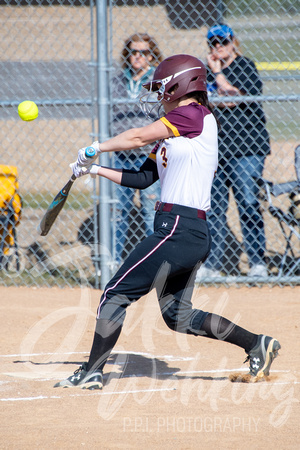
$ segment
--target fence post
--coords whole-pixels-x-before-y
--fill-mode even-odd
[[[98,125],[98,133],[100,142],[109,138],[109,93],[108,72],[109,68],[108,61],[108,47],[107,4],[107,0],[96,0],[97,46],[97,103]],[[110,260],[109,253],[105,249],[110,249],[111,245],[110,216],[110,209],[109,180],[100,176],[100,254],[101,260],[100,264],[101,270],[101,288],[103,289],[110,277],[110,270],[109,266]],[[100,159],[100,165],[109,166],[109,157],[108,153],[102,153]]]

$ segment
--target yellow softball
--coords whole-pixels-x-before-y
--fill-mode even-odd
[[[38,116],[38,108],[36,104],[32,101],[24,101],[18,105],[18,113],[21,119],[25,121],[31,121],[37,118]]]

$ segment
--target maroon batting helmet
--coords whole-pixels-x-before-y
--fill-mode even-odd
[[[149,82],[143,85],[148,91],[157,92],[161,95],[164,100],[172,102],[189,93],[197,91],[207,91],[206,80],[207,73],[204,63],[197,58],[190,55],[180,54],[166,58],[159,64],[154,73],[152,82]]]

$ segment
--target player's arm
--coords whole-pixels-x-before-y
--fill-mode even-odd
[[[139,189],[144,189],[148,187],[158,180],[159,176],[157,170],[156,162],[149,158],[148,157],[139,170],[127,169],[114,169],[106,167],[98,166],[94,166],[94,169],[92,169],[92,174],[101,176],[106,178],[114,182],[123,186]]]
[[[142,147],[151,143],[174,136],[173,131],[160,120],[158,120],[144,127],[130,129],[100,144],[100,148],[101,152],[120,151],[124,151]],[[118,184],[128,187],[144,189],[154,183],[158,178],[156,163],[148,158],[138,171],[132,170],[114,169],[106,167],[99,167],[95,174],[106,178]]]
[[[94,160],[96,159],[98,154],[102,152],[124,151],[142,147],[163,139],[166,139],[174,135],[170,127],[169,127],[160,120],[158,120],[148,125],[140,128],[132,128],[102,143],[94,142],[91,147],[95,150],[95,155]],[[121,184],[123,172],[121,169],[113,169],[106,167],[97,166],[95,165],[91,166],[91,158],[87,158],[85,154],[85,148],[79,149],[77,161],[71,165],[74,175],[77,177],[90,173],[93,175],[98,175],[106,178],[118,184]],[[148,177],[146,183],[151,184]]]
[[[137,189],[145,189],[157,181],[159,177],[156,162],[148,157],[139,170],[129,169],[123,169],[122,174],[121,186],[129,187]]]
[[[99,143],[100,150],[101,152],[124,151],[139,148],[152,143],[159,140],[168,138],[174,136],[172,130],[165,125],[160,119],[148,125],[140,128],[133,128],[126,131],[106,141]]]
[[[160,119],[144,127],[130,129],[120,134],[101,143],[97,141],[93,143],[90,147],[94,152],[94,157],[86,156],[86,148],[81,148],[78,152],[77,165],[81,167],[89,167],[97,158],[100,153],[105,152],[126,151],[142,147],[163,139],[166,139],[174,135],[172,129],[165,124]],[[100,174],[110,179],[111,174],[106,171]],[[112,181],[118,182],[116,178]],[[75,175],[80,176],[82,175]]]

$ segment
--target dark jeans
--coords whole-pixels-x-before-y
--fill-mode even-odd
[[[265,240],[264,225],[262,215],[259,208],[260,204],[258,198],[258,187],[254,178],[262,176],[265,158],[265,156],[255,156],[237,158],[232,158],[219,168],[213,183],[212,192],[212,200],[211,209],[208,214],[208,221],[212,238],[212,246],[210,255],[205,264],[206,267],[217,270],[222,270],[222,264],[224,256],[227,227],[226,215],[229,203],[229,190],[232,188],[234,196],[238,209],[245,251],[248,257],[248,262],[250,267],[256,264],[264,264]]]

